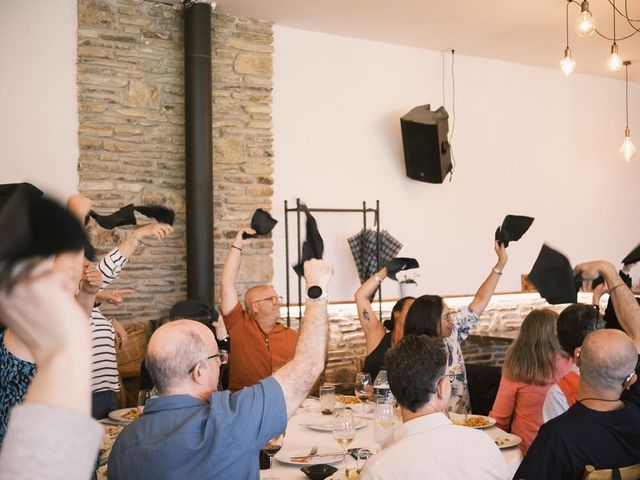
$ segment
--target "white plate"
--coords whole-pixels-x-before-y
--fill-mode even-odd
[[[496,424],[496,420],[490,417],[481,415],[470,414],[466,417],[469,419],[476,418],[481,418],[488,422],[484,425],[472,426],[472,428],[482,429],[491,427]],[[454,425],[467,426],[471,425],[464,425],[465,419],[465,415],[461,414],[453,413],[451,412],[449,415],[450,419]]]
[[[274,456],[275,459],[282,463],[301,466],[320,464],[328,464],[340,462],[343,458],[343,454],[334,448],[324,447],[319,447],[317,453],[318,454],[324,454],[335,453],[335,455],[314,457],[302,462],[300,461],[292,461],[290,457],[295,457],[307,455],[310,451],[312,447],[307,447],[305,448],[295,448],[282,450]]]
[[[333,426],[331,421],[326,421],[324,422],[315,423],[309,424],[302,424],[302,426],[306,427],[313,430],[327,432],[332,432]],[[363,420],[355,420],[354,424],[355,430],[361,429],[366,427],[367,423]]]
[[[132,418],[127,418],[128,414],[133,412],[137,412],[137,407],[130,408],[120,409],[112,411],[108,414],[109,418],[121,422],[125,423],[129,423],[135,420],[140,417]]]
[[[513,434],[507,433],[503,433],[493,438],[493,439],[496,444],[498,448],[503,449],[512,447],[516,446],[520,444],[522,440],[519,436]]]

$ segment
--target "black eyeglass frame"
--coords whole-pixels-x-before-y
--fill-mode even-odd
[[[225,350],[220,350],[219,353],[211,356],[208,356],[204,361],[200,361],[198,362],[189,369],[188,374],[192,374],[196,367],[201,363],[205,363],[209,361],[211,359],[218,357],[220,360],[220,365],[224,365],[227,363],[228,359],[228,352]]]

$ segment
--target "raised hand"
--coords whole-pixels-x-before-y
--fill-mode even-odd
[[[159,223],[151,223],[146,225],[135,230],[134,233],[135,237],[139,240],[147,238],[155,238],[158,240],[163,240],[173,232],[173,227],[167,224]]]
[[[135,290],[126,289],[122,290],[102,290],[96,294],[96,300],[109,303],[117,308],[123,303],[125,296],[133,294]]]
[[[83,272],[82,277],[80,284],[80,289],[87,294],[91,295],[95,295],[100,289],[103,281],[101,272],[94,265],[90,263],[85,261],[83,268]]]

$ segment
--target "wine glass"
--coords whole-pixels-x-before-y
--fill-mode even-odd
[[[353,413],[349,407],[335,412],[333,419],[333,429],[332,427],[333,436],[336,441],[344,450],[343,457],[343,468],[346,468],[346,463],[345,459],[347,454],[347,448],[351,443],[355,436],[355,426]]]
[[[356,374],[355,385],[355,394],[358,399],[362,402],[362,413],[365,413],[365,403],[368,398],[370,398],[372,391],[372,387],[371,374],[364,372],[360,372]]]
[[[148,388],[142,388],[138,393],[138,415],[141,415],[144,410],[144,406],[147,404],[147,400],[156,396],[156,392],[155,388],[150,389]]]
[[[284,433],[283,433],[274,437],[269,440],[262,446],[261,451],[266,454],[269,458],[269,475],[264,478],[270,479],[274,478],[271,473],[273,457],[282,447],[284,438]]]
[[[374,440],[381,448],[387,436],[389,429],[394,426],[396,419],[394,404],[383,400],[384,399],[379,399],[376,404],[374,415]]]

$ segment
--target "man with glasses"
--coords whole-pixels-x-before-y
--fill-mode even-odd
[[[447,368],[447,351],[441,339],[424,335],[406,335],[395,347],[387,352],[385,360],[390,388],[400,407],[403,423],[391,430],[380,451],[368,461],[359,478],[365,480],[402,479],[406,480],[432,478],[447,480],[469,479],[484,480],[494,479],[501,480],[510,478],[504,458],[491,438],[483,432],[471,428],[453,425],[446,414],[449,403],[452,377]]]
[[[261,285],[250,288],[245,295],[245,310],[241,306],[236,288],[243,249],[249,244],[250,238],[243,238],[256,232],[251,229],[245,229],[238,232],[227,257],[222,274],[220,288],[221,301],[220,310],[234,347],[231,353],[229,363],[229,390],[234,391],[256,383],[260,380],[269,376],[293,358],[297,337],[296,331],[279,323],[280,315],[281,299],[271,285]]]
[[[220,364],[227,362],[226,353],[219,351],[212,331],[206,325],[190,320],[177,320],[159,327],[150,338],[147,353],[147,367],[160,395],[147,401],[143,415],[124,429],[117,438],[109,458],[108,475],[110,480],[134,479],[139,480],[185,479],[192,480],[222,479],[255,480],[259,478],[259,450],[266,442],[286,429],[288,419],[300,405],[323,370],[328,333],[327,302],[326,297],[307,301],[294,358],[272,375],[239,392],[217,391]],[[320,260],[310,260],[304,264],[306,286],[325,290],[332,272],[330,264]]]

